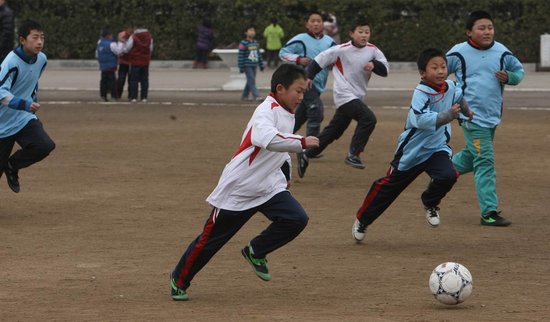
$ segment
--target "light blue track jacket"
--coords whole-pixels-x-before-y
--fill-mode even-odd
[[[313,61],[316,56],[323,51],[335,45],[336,44],[332,38],[326,35],[322,35],[319,39],[313,35],[308,33],[302,33],[295,36],[286,43],[284,47],[280,49],[279,56],[283,61],[297,63],[297,59],[300,57],[306,57]],[[313,84],[316,90],[320,93],[324,92],[328,76],[328,69],[324,69],[318,73],[314,79]]]
[[[501,43],[495,42],[488,48],[482,49],[476,47],[470,40],[456,45],[447,53],[448,67],[449,74],[455,74],[456,80],[464,91],[465,98],[470,108],[476,115],[471,122],[485,128],[495,128],[500,122],[502,113],[504,85],[499,82],[495,75],[498,70],[506,70],[509,74],[508,85],[516,85],[523,79],[524,71],[523,67],[519,60]],[[514,73],[516,77],[510,77],[510,73]],[[464,120],[464,116],[459,116]]]
[[[452,105],[461,101],[463,97],[461,88],[453,81],[447,80],[446,85],[442,90],[438,90],[422,81],[415,89],[405,126],[404,132],[399,136],[397,148],[394,159],[391,163],[393,167],[400,171],[405,171],[425,161],[433,154],[440,151],[446,151],[451,157],[452,151],[448,144],[451,136],[451,125],[448,123],[436,128],[437,113],[450,109]]]
[[[18,47],[8,54],[0,66],[0,138],[8,137],[17,133],[31,120],[38,118],[33,114],[28,111],[32,102],[37,100],[38,81],[47,63],[47,59],[45,54],[41,52],[36,57],[31,57],[25,54],[21,47]]]

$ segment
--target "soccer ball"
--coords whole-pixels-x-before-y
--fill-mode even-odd
[[[463,302],[471,295],[473,288],[473,282],[472,275],[466,267],[458,263],[450,262],[439,264],[432,272],[429,281],[429,285],[431,292],[439,302],[449,305],[454,305]]]

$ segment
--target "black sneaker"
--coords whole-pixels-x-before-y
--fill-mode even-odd
[[[13,192],[18,193],[20,192],[20,187],[18,175],[18,170],[13,170],[9,164],[9,162],[5,168],[4,167],[4,172],[6,175],[6,177],[8,185]]]
[[[501,211],[492,211],[482,216],[481,220],[481,225],[492,226],[497,226],[504,227],[509,226],[512,222],[509,220],[500,216]]]
[[[265,281],[269,281],[271,280],[271,276],[269,273],[267,265],[267,259],[263,258],[264,259],[258,259],[254,257],[251,253],[250,249],[250,245],[248,245],[241,250],[241,252],[243,256],[248,262],[252,267],[254,271],[258,277]]]
[[[345,163],[355,168],[360,169],[364,169],[365,167],[365,165],[364,165],[359,157],[360,156],[350,155],[345,159]]]
[[[298,161],[297,169],[299,177],[301,178],[305,177],[304,176],[309,163],[308,157],[303,152],[301,153],[297,153],[297,163]]]

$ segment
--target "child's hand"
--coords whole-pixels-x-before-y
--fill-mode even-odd
[[[308,91],[312,88],[313,82],[314,81],[308,78],[307,83],[307,89]]]
[[[313,136],[307,136],[305,139],[305,146],[306,148],[317,147],[319,146],[319,140],[317,137]]]
[[[457,104],[454,104],[451,108],[454,118],[458,118],[458,115],[461,109],[460,108],[460,104],[456,103]]]
[[[29,112],[33,113],[37,112],[40,107],[40,104],[36,102],[32,102],[29,108]]]
[[[374,64],[371,62],[367,63],[364,67],[364,70],[367,71],[371,72],[374,68]]]
[[[312,61],[307,57],[300,57],[298,61],[298,64],[305,66],[310,65],[308,64]]]
[[[508,76],[507,72],[503,70],[500,70],[495,73],[496,78],[502,83],[506,84],[508,81]]]

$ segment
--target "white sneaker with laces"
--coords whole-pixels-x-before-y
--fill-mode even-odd
[[[440,208],[436,206],[437,207],[424,207],[426,212],[426,220],[430,226],[435,228],[439,226],[440,222],[440,217],[439,212]]]
[[[366,230],[367,226],[363,224],[357,219],[356,219],[353,225],[352,230],[352,235],[354,239],[358,242],[362,241],[364,239],[366,232]]]

